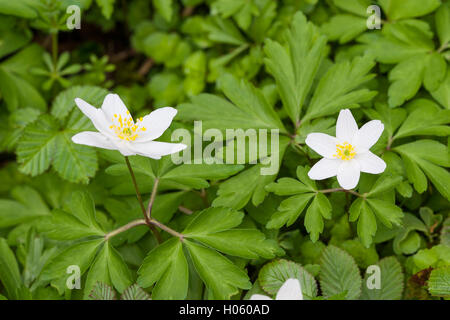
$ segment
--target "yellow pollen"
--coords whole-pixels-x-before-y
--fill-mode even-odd
[[[148,130],[144,127],[140,127],[139,122],[135,123],[133,119],[127,111],[128,116],[124,118],[120,115],[115,114],[112,120],[112,125],[109,126],[110,129],[112,129],[119,139],[129,141],[135,141],[139,137],[139,133]]]
[[[336,145],[336,154],[332,156],[335,157],[339,158],[343,160],[349,160],[353,159],[356,154],[354,147],[350,144],[346,142],[344,142],[344,143]]]

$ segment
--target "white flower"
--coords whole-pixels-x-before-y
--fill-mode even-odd
[[[375,174],[381,173],[385,170],[386,166],[384,161],[369,150],[378,140],[384,130],[384,126],[380,120],[373,120],[363,125],[359,130],[355,120],[348,108],[340,111],[336,126],[336,138],[322,133],[312,133],[308,135],[305,141],[307,145],[324,158],[317,162],[308,173],[309,177],[314,180],[320,180],[332,177],[337,175],[337,179],[341,187],[348,190],[354,188],[358,183],[360,176],[360,172]]]
[[[78,107],[92,122],[95,127],[99,132],[82,132],[77,134],[72,137],[73,142],[80,144],[113,150],[118,150],[123,156],[140,155],[155,159],[159,159],[163,156],[178,152],[188,147],[183,144],[159,142],[153,140],[159,138],[170,125],[177,112],[175,108],[167,107],[161,108],[154,111],[144,117],[134,121],[125,105],[117,94],[108,94],[105,98],[101,108],[99,109],[92,106],[80,98],[76,98],[75,102]]]
[[[291,279],[286,280],[277,293],[275,301],[276,300],[303,300],[303,297],[300,283],[297,279],[289,278]],[[264,295],[257,294],[255,294],[251,296],[250,300],[273,300],[269,297]]]

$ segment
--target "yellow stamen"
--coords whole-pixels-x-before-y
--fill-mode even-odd
[[[119,139],[129,141],[135,141],[139,136],[139,132],[148,130],[144,127],[140,127],[140,122],[135,123],[132,117],[127,117],[123,118],[120,114],[118,116],[116,113],[112,119],[113,124],[108,128],[112,129]],[[127,116],[129,113],[127,110]],[[142,118],[139,119],[142,121]]]
[[[343,160],[349,160],[353,159],[356,154],[354,147],[350,144],[346,142],[344,142],[344,143],[336,145],[336,154],[332,156],[335,157],[339,158]]]

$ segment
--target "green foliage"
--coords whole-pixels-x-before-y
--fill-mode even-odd
[[[94,300],[249,299],[256,293],[274,298],[286,279],[298,278],[305,300],[350,300],[448,299],[450,255],[450,158],[449,154],[450,115],[450,6],[448,1],[431,0],[361,0],[294,1],[250,0],[146,0],[20,1],[0,0],[0,299]],[[75,144],[71,138],[82,131],[98,131],[73,101],[78,97],[99,109],[108,93],[118,93],[135,120],[165,106],[177,108],[177,114],[167,131],[156,141],[185,143],[188,147],[183,152],[157,160],[141,156],[128,156],[134,178],[120,152]],[[344,191],[335,177],[314,181],[307,174],[321,157],[304,143],[309,133],[322,133],[335,136],[338,113],[349,107],[359,128],[371,120],[381,120],[384,132],[370,150],[387,164],[384,172],[377,175],[362,172],[356,189]],[[81,30],[70,28],[69,4],[81,7]],[[366,24],[374,17],[368,6],[377,4],[381,9],[381,28],[370,29]],[[373,266],[379,267],[381,288],[370,289],[368,285],[374,279]],[[253,141],[250,135],[266,133],[267,141]],[[78,276],[81,286],[70,289]],[[231,128],[236,134],[227,136]]]
[[[380,289],[375,288],[369,289],[367,283],[369,276],[367,272],[363,282],[367,285],[363,285],[363,291],[361,299],[370,300],[400,300],[402,297],[404,282],[404,277],[401,266],[395,257],[386,257],[378,262],[376,265],[380,268]]]
[[[362,280],[358,269],[353,258],[344,251],[334,246],[330,246],[325,249],[321,258],[320,284],[323,293],[325,297],[331,297],[340,294],[345,294],[345,299],[350,300],[354,300],[359,298],[361,294],[361,286]]]

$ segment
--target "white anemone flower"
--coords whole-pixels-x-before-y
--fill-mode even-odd
[[[336,127],[336,138],[323,133],[309,133],[306,139],[306,144],[324,158],[314,165],[308,173],[309,177],[314,180],[321,180],[336,176],[339,184],[343,188],[349,190],[357,186],[360,176],[360,172],[375,174],[380,174],[385,170],[386,166],[385,162],[369,150],[378,140],[384,130],[384,126],[380,120],[373,120],[366,123],[359,130],[355,120],[349,109],[342,109],[338,117]]]
[[[291,279],[287,279],[277,292],[275,300],[303,300],[303,296],[300,283],[298,279],[289,278]],[[265,295],[255,294],[251,296],[250,300],[271,300],[273,299]]]
[[[184,144],[153,141],[155,139],[159,138],[170,125],[177,112],[175,108],[167,107],[159,108],[144,117],[134,121],[125,105],[117,94],[107,94],[100,109],[96,108],[79,98],[75,98],[75,102],[78,107],[92,122],[95,127],[99,132],[92,132],[88,131],[79,133],[72,137],[72,141],[79,144],[97,147],[112,150],[118,150],[123,156],[139,155],[155,159],[159,159],[163,156],[178,152],[186,148]]]

